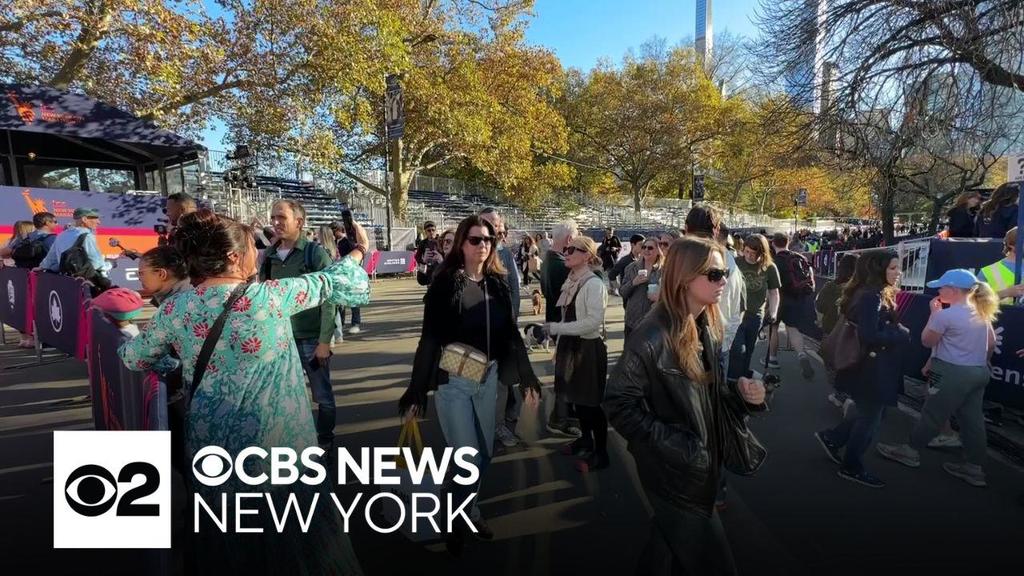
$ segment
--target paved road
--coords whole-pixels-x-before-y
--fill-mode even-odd
[[[771,454],[757,477],[730,479],[729,505],[722,516],[743,574],[794,575],[887,573],[941,575],[1020,574],[1021,556],[1016,546],[1024,541],[1024,509],[1014,505],[1018,491],[1024,490],[1024,474],[996,459],[988,468],[990,488],[977,490],[942,472],[941,461],[954,455],[929,450],[920,469],[910,470],[870,454],[869,466],[890,484],[885,490],[873,490],[842,481],[810,434],[837,421],[838,411],[827,402],[825,381],[803,382],[790,356],[783,355],[783,387],[775,396],[771,411],[752,424]],[[360,522],[351,536],[366,573],[372,576],[416,572],[422,574],[499,574],[504,575],[631,574],[648,534],[648,508],[639,490],[632,461],[618,435],[610,434],[612,468],[582,476],[557,449],[566,441],[548,438],[541,428],[542,416],[535,411],[524,414],[520,431],[529,448],[497,455],[484,480],[481,507],[497,535],[493,543],[469,542],[461,560],[452,559],[438,546],[420,547],[397,535],[376,535]],[[100,573],[102,565],[132,566],[112,573],[137,574],[144,570],[143,557],[134,552],[52,551],[51,430],[90,428],[84,365],[69,360],[54,365],[0,373],[0,561],[14,575],[29,569],[49,574]],[[406,383],[419,331],[422,289],[408,279],[376,283],[373,304],[363,311],[366,331],[338,347],[332,376],[339,403],[339,440],[345,447],[395,445],[399,428],[395,405]],[[613,298],[609,313],[610,352],[613,362],[621,350],[622,309]],[[894,441],[914,423],[910,415],[892,410],[885,422],[881,438]],[[530,355],[550,394],[552,366],[550,353],[538,352]],[[432,410],[423,431],[428,445],[443,445]],[[26,360],[24,354],[8,345],[0,350],[0,365],[7,366]],[[342,497],[355,488],[342,487]],[[539,410],[551,410],[546,400]]]

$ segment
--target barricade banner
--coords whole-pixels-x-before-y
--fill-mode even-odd
[[[0,322],[24,333],[29,332],[31,314],[29,312],[28,286],[30,273],[28,269],[12,267],[2,267],[0,271],[0,284],[3,288],[4,296],[3,300],[0,304]]]
[[[958,268],[965,268],[976,272],[980,269],[996,262],[1005,257],[1002,250],[1003,244],[1002,239],[955,239],[943,240],[935,239],[930,242],[929,247],[925,281],[937,280],[948,270]],[[926,293],[935,294],[936,290],[926,288]]]
[[[1024,360],[1016,355],[1017,350],[1024,349],[1024,308],[1012,306],[1003,306],[994,326],[997,337],[996,349],[991,362],[991,379],[986,392],[986,399],[1018,409],[1024,409]],[[901,292],[897,296],[897,309],[900,322],[910,330],[910,348],[904,358],[904,374],[919,379],[923,378],[921,370],[932,352],[921,344],[921,335],[930,316],[929,302],[934,296],[928,294]]]
[[[375,252],[371,258],[370,266],[367,270],[369,274],[391,274],[410,273],[415,271],[416,264],[414,257],[414,252],[406,251],[383,251],[381,252]]]
[[[37,337],[40,341],[65,353],[84,359],[85,354],[84,315],[89,294],[89,284],[79,279],[53,273],[38,273],[36,277],[34,297],[34,312],[36,321]]]
[[[128,370],[118,354],[118,348],[128,338],[98,310],[93,308],[89,310],[88,318],[89,324],[88,368],[94,421],[96,430],[167,430],[166,399],[165,391],[155,374]]]

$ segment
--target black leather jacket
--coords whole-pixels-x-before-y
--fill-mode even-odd
[[[712,366],[715,374],[713,383],[696,384],[681,372],[674,350],[669,344],[671,320],[663,306],[657,305],[633,333],[628,345],[608,381],[603,405],[615,430],[628,441],[629,449],[636,461],[640,479],[644,487],[678,507],[709,517],[712,513],[722,465],[734,473],[752,475],[764,461],[767,452],[745,425],[749,412],[766,410],[766,406],[752,406],[743,401],[734,385],[726,383],[723,372],[721,346],[711,338],[704,315],[698,318],[698,327],[706,365]]]
[[[408,388],[399,401],[400,412],[404,413],[409,406],[416,405],[425,411],[428,392],[447,383],[447,374],[438,367],[443,348],[454,341],[459,319],[462,313],[462,295],[466,281],[465,275],[459,270],[453,274],[435,275],[424,298],[424,315],[421,336],[414,358],[412,375]],[[499,335],[500,341],[506,343],[496,354],[499,381],[508,387],[518,383],[522,388],[531,388],[539,394],[541,390],[540,383],[533,371],[523,339],[512,314],[513,303],[510,289],[503,278],[493,275],[486,275],[487,288],[506,305],[502,307],[509,313],[506,333]]]

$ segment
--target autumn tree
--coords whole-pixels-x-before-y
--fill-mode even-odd
[[[561,107],[571,134],[570,159],[577,164],[610,174],[628,189],[637,215],[656,178],[672,174],[677,183],[686,183],[698,164],[707,159],[707,145],[721,133],[725,108],[719,92],[704,72],[691,48],[666,49],[662,43],[654,42],[644,46],[639,55],[627,54],[620,67],[604,61],[585,75],[578,73],[571,73]]]

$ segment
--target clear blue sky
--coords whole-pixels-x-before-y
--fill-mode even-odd
[[[536,17],[531,21],[527,36],[530,43],[549,47],[560,59],[564,67],[589,69],[603,56],[617,63],[629,48],[636,48],[653,37],[665,38],[671,46],[685,38],[692,39],[695,31],[696,0],[536,0],[535,11]],[[714,34],[727,30],[735,34],[752,37],[756,36],[756,29],[752,21],[759,0],[710,0],[712,4],[712,21]]]
[[[527,37],[529,43],[548,47],[558,56],[565,68],[573,67],[588,70],[603,56],[617,63],[630,48],[638,48],[646,41],[656,37],[664,38],[671,45],[694,36],[696,0],[536,0],[535,16],[530,22]],[[751,37],[756,36],[756,29],[752,21],[759,0],[710,0],[712,4],[712,22],[715,35],[727,30],[735,34]],[[224,149],[221,139],[224,133],[224,126],[216,126],[202,134],[203,144],[212,149]]]

